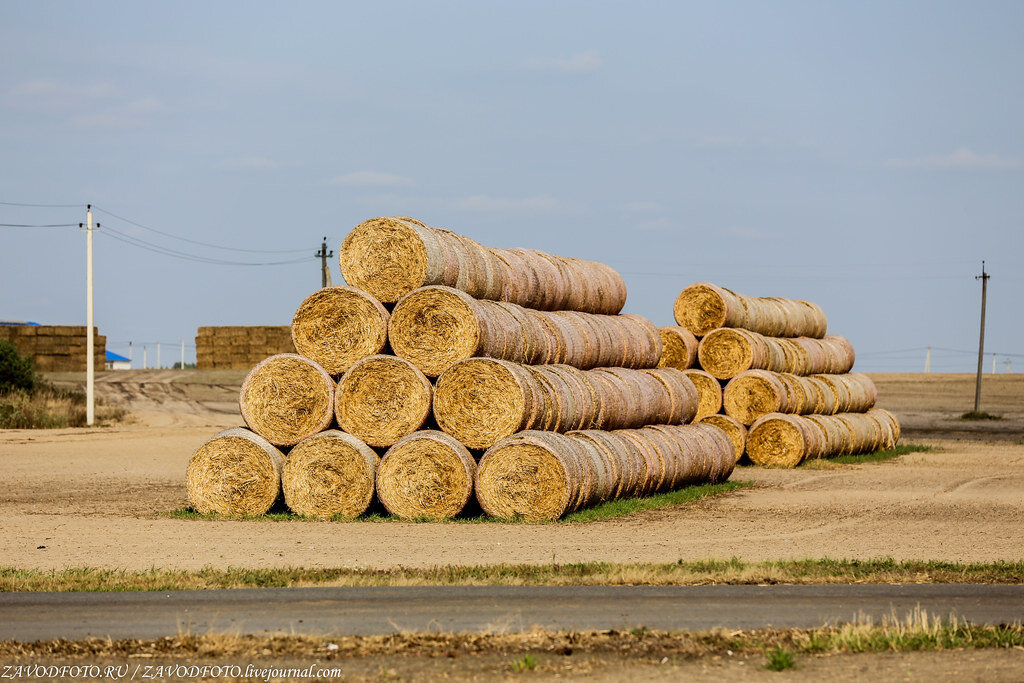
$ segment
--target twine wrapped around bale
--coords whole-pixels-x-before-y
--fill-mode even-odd
[[[614,269],[602,263],[552,255],[533,250],[487,248],[469,238],[446,230],[429,227],[417,220],[405,217],[378,217],[363,222],[350,232],[339,249],[340,268],[347,283],[367,291],[385,303],[393,303],[415,289],[429,285],[443,285],[459,289],[478,299],[507,301],[537,310],[577,310],[591,313],[617,314],[625,303],[626,291],[624,280]]]
[[[662,354],[657,367],[669,367],[681,370],[692,368],[696,363],[699,343],[696,337],[683,326],[665,326],[657,328],[661,337],[663,349]]]
[[[453,517],[462,511],[472,494],[476,471],[476,463],[469,451],[457,440],[445,433],[432,430],[423,430],[404,437],[386,451],[377,471],[377,496],[390,513],[405,518],[419,518],[444,519]]]
[[[282,487],[287,505],[296,514],[326,519],[337,515],[349,518],[357,517],[366,511],[373,498],[375,477],[380,458],[370,447],[355,437],[339,430],[327,430],[303,440],[291,449],[285,462],[282,477]]]
[[[192,507],[201,514],[217,513],[222,514],[261,515],[269,511],[280,495],[283,454],[265,439],[247,429],[233,428],[219,433],[200,446],[191,457],[186,470],[186,483],[188,499]]]
[[[341,375],[360,359],[382,352],[387,342],[388,312],[379,301],[363,291],[348,286],[334,286],[321,289],[309,295],[298,307],[292,321],[292,339],[298,353],[316,362],[333,376]]]
[[[279,354],[268,358],[254,367],[243,382],[239,397],[241,415],[249,428],[276,446],[291,446],[309,436],[328,428],[333,420],[334,382],[326,371],[313,361],[295,354]]]
[[[643,317],[632,315],[601,315],[567,311],[547,312],[519,307],[514,304],[474,299],[460,290],[444,286],[427,286],[409,293],[395,305],[389,325],[389,335],[393,352],[414,364],[428,376],[437,376],[458,361],[479,356],[496,358],[521,363],[533,362],[560,363],[584,369],[602,366],[619,366],[633,368],[652,368],[657,365],[662,353],[661,337],[653,323]]]
[[[681,291],[674,304],[674,315],[677,322],[699,338],[718,328],[742,328],[771,337],[802,337],[821,338],[825,336],[827,328],[827,320],[821,308],[811,302],[773,297],[756,297],[746,296],[708,282],[697,282]]]
[[[692,421],[698,422],[705,416],[720,413],[723,403],[723,389],[718,380],[710,374],[702,370],[694,369],[689,369],[683,371],[696,387],[698,394],[698,409]]]
[[[621,368],[601,368],[585,371],[566,365],[529,366],[490,358],[474,358],[456,363],[437,379],[433,408],[435,420],[440,428],[470,448],[488,448],[504,438],[525,430],[568,431],[572,430],[634,428],[649,424],[679,424],[692,421],[698,410],[699,394],[694,384],[684,372],[671,368],[636,370]]]
[[[818,374],[841,374],[849,372],[854,363],[855,357],[852,346],[846,339],[838,335],[828,335],[821,339],[768,337],[743,329],[720,328],[710,332],[700,340],[698,355],[701,368],[719,379],[729,379],[747,370],[758,369],[803,376]]]
[[[899,436],[899,422],[890,412],[877,409],[872,409],[864,413],[839,413],[835,415],[811,415],[806,417],[774,413],[759,418],[748,430],[746,453],[755,464],[780,467],[793,467],[807,459],[871,452],[896,446]]]
[[[746,445],[747,427],[738,420],[727,415],[717,414],[703,417],[699,422],[703,424],[712,424],[724,430],[732,443],[736,463],[741,459],[745,451]]]
[[[374,447],[386,447],[421,428],[430,414],[434,388],[424,374],[408,361],[393,356],[375,355],[356,362],[340,379],[335,394],[335,413],[339,427]]]

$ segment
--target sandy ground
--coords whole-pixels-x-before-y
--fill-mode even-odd
[[[932,452],[910,454],[885,463],[792,470],[738,469],[732,478],[755,482],[760,486],[677,508],[652,511],[625,518],[578,525],[542,525],[302,522],[181,520],[167,514],[185,505],[184,471],[192,451],[221,428],[241,424],[231,398],[237,387],[234,374],[190,383],[168,382],[176,373],[106,373],[100,393],[134,407],[135,423],[112,428],[40,431],[0,430],[0,458],[7,483],[0,495],[0,556],[4,565],[29,568],[100,567],[137,569],[158,568],[317,566],[377,567],[597,561],[667,561],[733,557],[755,560],[815,557],[925,559],[960,561],[1021,560],[1024,548],[1024,429],[1012,426],[1024,421],[1024,376],[1011,376],[986,410],[1008,415],[988,438],[971,423],[967,436],[950,437],[949,423],[958,428],[948,375],[890,375],[876,377],[887,408],[913,415],[914,442],[935,445]],[[934,424],[941,438],[927,438],[929,424]],[[961,381],[972,402],[974,383]]]

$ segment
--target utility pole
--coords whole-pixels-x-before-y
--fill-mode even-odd
[[[979,346],[974,412],[979,412],[980,404],[980,397],[982,373],[982,367],[984,348],[985,318],[986,310],[987,286],[987,281],[990,277],[985,270],[985,265],[983,260],[982,265],[982,274],[975,278],[982,280],[982,295]]]
[[[142,369],[147,369],[147,348],[144,344],[143,349],[143,365]]]
[[[87,312],[86,349],[87,353],[86,372],[86,424],[91,427],[95,421],[95,397],[94,378],[95,374],[94,359],[95,350],[94,346],[93,267],[93,215],[91,209],[91,204],[87,204],[86,225],[80,223],[79,227],[85,229],[87,246],[87,265],[86,302]],[[94,228],[100,228],[99,222]]]
[[[132,361],[133,357],[133,345],[132,341],[129,341],[128,346],[128,358],[130,362]]]
[[[996,374],[996,367],[997,355],[993,353],[992,368],[992,374]]]
[[[328,287],[331,283],[330,271],[327,265],[327,257],[333,257],[333,251],[327,252],[326,236],[324,236],[320,251],[315,254],[315,256],[321,258],[322,282],[322,287]]]
[[[180,369],[183,370],[185,369],[185,343],[184,338],[180,339],[181,347],[181,356]]]
[[[924,369],[924,373],[931,373],[931,346],[927,347]]]

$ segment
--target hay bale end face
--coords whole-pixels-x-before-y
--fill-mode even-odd
[[[316,362],[333,376],[341,375],[360,359],[382,352],[387,342],[388,312],[378,300],[361,290],[344,286],[334,286],[321,289],[309,295],[298,307],[292,321],[292,339],[298,353]]]
[[[202,514],[216,513],[227,514],[261,515],[269,511],[280,495],[283,460],[283,454],[265,439],[247,429],[233,428],[219,433],[199,447],[190,459],[186,473],[186,483],[189,502],[196,511]]]
[[[342,275],[348,284],[368,292],[382,302],[393,303],[412,290],[438,280],[445,256],[439,253],[426,228],[417,222],[396,218],[378,217],[365,221],[354,228],[346,237],[339,250],[339,262]]]
[[[395,305],[389,325],[389,333],[393,351],[399,356],[408,360],[428,376],[435,377],[455,363],[475,356],[481,344],[481,332],[479,306],[469,295],[449,287],[431,286],[413,291]]]
[[[576,445],[570,437],[552,432],[526,431],[502,440],[486,451],[478,465],[475,486],[476,497],[484,511],[491,516],[508,519],[517,518],[532,521],[557,519],[569,511],[578,499],[583,477],[576,456]]]
[[[719,413],[723,404],[723,391],[720,383],[715,377],[702,370],[691,369],[683,371],[696,387],[698,394],[698,409],[692,421],[699,421],[705,416]]]
[[[758,465],[774,467],[796,467],[808,454],[808,447],[806,431],[802,424],[804,419],[797,416],[777,414],[764,415],[751,426],[747,436],[746,451],[752,462]]]
[[[740,460],[746,449],[747,427],[738,420],[727,415],[717,414],[703,417],[699,423],[714,425],[722,429],[728,436],[733,446],[733,452],[736,463]]]
[[[430,381],[409,361],[392,356],[374,355],[357,362],[340,378],[335,395],[335,415],[340,428],[374,447],[386,447],[421,428],[430,413],[433,391]]]
[[[292,448],[285,462],[282,475],[282,487],[287,506],[297,514],[325,519],[338,515],[349,518],[357,517],[365,512],[373,498],[375,477],[380,457],[370,448],[357,438],[338,430],[328,430],[305,439]]]
[[[662,354],[658,363],[658,367],[669,367],[681,370],[692,368],[697,361],[699,342],[692,332],[681,326],[664,326],[658,328],[662,343]]]
[[[274,445],[291,446],[305,438],[328,428],[334,419],[334,382],[328,373],[315,362],[295,354],[280,354],[266,359],[252,369],[242,385],[239,398],[241,414],[248,427]]]
[[[433,408],[438,427],[470,448],[488,448],[504,438],[529,427],[538,401],[534,380],[528,368],[510,362],[484,358],[474,358],[457,363],[443,373],[437,380]]]
[[[381,502],[390,513],[405,518],[447,519],[461,513],[472,494],[477,465],[470,453],[458,440],[442,432],[427,430],[411,434],[401,439],[386,452],[377,471],[377,494]]]

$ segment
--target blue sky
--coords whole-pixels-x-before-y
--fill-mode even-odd
[[[193,337],[201,324],[288,324],[299,302],[321,283],[316,251],[324,234],[334,252],[349,229],[371,216],[404,214],[469,235],[489,246],[522,246],[605,261],[624,273],[629,289],[628,310],[669,325],[673,298],[686,285],[704,278],[748,294],[812,299],[826,309],[831,331],[849,336],[860,354],[857,370],[919,370],[931,345],[933,370],[970,371],[976,363],[981,259],[991,272],[986,347],[1024,369],[1024,325],[1019,314],[1024,274],[1024,4],[1017,2],[650,2],[220,3],[4,2],[0,8],[0,202],[73,205],[25,208],[0,203],[0,224],[78,224],[87,202],[96,205],[96,319],[112,350]],[[76,228],[0,228],[0,318],[84,324],[85,238]],[[286,265],[227,265],[181,259],[124,242],[132,238],[206,260],[257,263],[301,260]],[[139,225],[200,243],[178,241]]]

